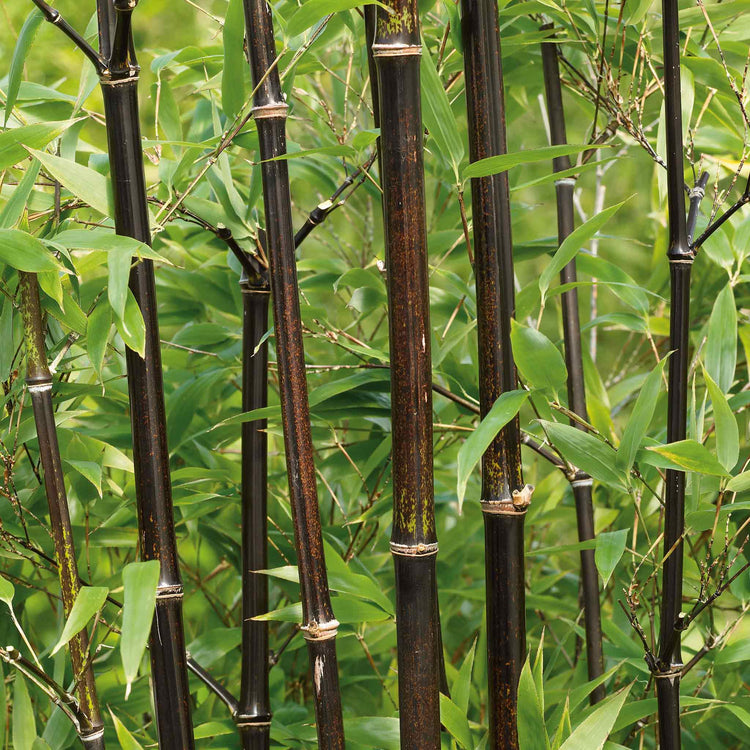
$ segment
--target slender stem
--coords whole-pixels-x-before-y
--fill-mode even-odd
[[[703,172],[693,188],[689,194],[690,199],[688,216],[686,224],[686,229],[688,242],[692,247],[693,238],[698,217],[701,203],[705,195],[705,190],[709,177],[708,172]]]
[[[27,357],[27,383],[31,396],[49,511],[64,612],[66,617],[70,614],[81,587],[76,559],[75,548],[52,404],[52,377],[47,361],[45,347],[45,331],[43,325],[37,279],[35,274],[19,272],[19,284]],[[103,748],[103,724],[96,690],[93,670],[89,658],[89,644],[88,631],[84,628],[70,640],[69,647],[82,717],[79,732],[81,739],[90,744],[96,742]]]
[[[427,256],[420,85],[421,40],[416,0],[389,0],[387,9],[378,6],[372,49],[378,76],[381,174],[386,251],[390,343],[393,450],[392,461],[394,510],[391,541],[396,581],[396,614],[401,747],[440,748],[440,630],[437,603],[436,559],[437,553],[433,490],[432,393]]]
[[[517,687],[525,654],[524,521],[533,488],[524,485],[521,461],[521,433],[517,416],[502,431],[483,455],[481,507],[484,513],[489,697],[489,744],[493,747],[517,748]],[[485,417],[500,394],[517,388],[517,375],[510,342],[511,321],[514,315],[514,280],[508,176],[507,172],[471,180],[473,217],[479,353],[479,385],[481,414]],[[497,4],[492,0],[462,0],[462,29],[469,129],[470,159],[474,161],[507,152],[503,75]]]
[[[252,75],[255,87],[253,112],[259,137],[269,264],[274,313],[275,335],[288,478],[297,552],[304,623],[303,630],[307,642],[313,681],[318,740],[321,748],[344,748],[344,738],[335,641],[338,624],[334,617],[327,580],[318,503],[295,259],[287,161],[276,159],[286,152],[286,127],[287,106],[283,98],[277,65],[271,11],[266,0],[244,0],[244,6]]]
[[[588,421],[584,381],[583,358],[577,287],[573,287],[561,295],[566,364],[568,374],[567,387],[569,408],[583,420]],[[580,555],[586,641],[588,680],[594,680],[604,673],[599,583],[594,550],[581,550]],[[567,143],[565,120],[556,43],[550,41],[542,44],[542,57],[547,107],[552,145],[563,145]],[[579,541],[583,542],[594,538],[594,519],[591,478],[583,473],[571,482],[575,501]],[[574,214],[573,193],[575,181],[571,179],[560,179],[555,182],[557,204],[558,240],[560,245],[574,230]],[[573,284],[577,281],[576,262],[575,258],[562,269],[560,276],[561,284]],[[553,169],[557,172],[570,169],[570,157],[564,156],[553,160]],[[594,704],[605,697],[605,689],[603,684],[596,687],[590,694],[590,702]],[[542,30],[551,30],[553,24],[542,26]],[[574,426],[584,429],[579,423],[571,422]]]
[[[686,434],[689,351],[690,301],[690,281],[693,253],[688,243],[684,197],[684,178],[680,78],[680,44],[677,0],[662,0],[666,131],[669,240],[668,253],[671,283],[670,346],[673,353],[669,360],[667,438],[670,443],[684,439]],[[678,625],[682,599],[685,472],[668,469],[665,481],[664,544],[665,557],[662,574],[662,599],[658,654],[654,676],[656,681],[660,745],[663,750],[678,750],[681,746],[679,706],[679,690],[682,662],[679,634],[674,638],[674,630]]]

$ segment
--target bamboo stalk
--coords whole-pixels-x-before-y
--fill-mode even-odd
[[[568,408],[588,423],[588,416],[586,402],[577,288],[573,287],[561,295],[566,364],[568,373]],[[604,673],[599,583],[594,550],[581,550],[580,555],[587,659],[588,679],[593,681]],[[547,107],[552,145],[563,145],[567,143],[562,94],[556,44],[550,41],[542,44],[542,57]],[[579,542],[594,539],[594,519],[591,478],[582,471],[570,481],[575,500]],[[558,243],[562,243],[574,230],[574,216],[573,193],[576,181],[570,177],[555,181],[558,224]],[[560,273],[561,284],[574,284],[577,279],[575,258]],[[571,168],[570,157],[563,156],[553,159],[553,168],[556,173]],[[606,696],[604,685],[599,685],[589,694],[592,705]],[[581,424],[572,420],[571,425],[586,430]],[[547,24],[541,30],[552,30],[553,24]]]
[[[485,547],[489,700],[489,743],[491,747],[517,748],[517,689],[525,654],[524,523],[533,488],[523,484],[520,425],[517,416],[501,432],[488,448],[482,459],[482,490],[481,499],[485,528]],[[517,378],[510,340],[511,320],[514,314],[514,286],[509,189],[507,172],[471,181],[478,327],[480,412],[485,417],[500,394],[515,389]],[[462,0],[462,22],[471,161],[506,153],[505,108],[497,4],[492,0]]]
[[[396,580],[396,612],[401,746],[405,748],[440,748],[439,688],[440,684],[440,633],[437,603],[436,559],[438,548],[434,516],[431,369],[429,311],[420,82],[421,41],[416,0],[390,0],[388,9],[378,7],[372,52],[377,67],[381,134],[379,142],[387,266],[390,345],[393,453],[392,462],[394,508],[391,542]]]
[[[244,750],[266,750],[270,745],[270,729],[271,715],[268,678],[269,664],[268,623],[251,619],[268,611],[268,578],[254,571],[267,569],[267,420],[242,423],[242,665],[240,699],[234,718],[239,730]],[[243,300],[243,356],[242,407],[243,413],[267,406],[268,348],[266,340],[260,343],[268,328],[269,287],[267,277],[262,271],[252,276],[244,271],[240,283]]]
[[[45,339],[36,274],[19,272],[19,286],[27,356],[27,384],[31,397],[50,516],[52,534],[65,616],[69,616],[81,587],[76,558],[74,542],[52,404],[52,376],[46,358]],[[96,689],[93,668],[89,659],[89,642],[88,633],[85,627],[69,641],[69,648],[79,700],[80,716],[76,728],[84,747],[94,750],[104,747],[104,729]]]
[[[667,438],[669,443],[685,439],[686,433],[689,349],[690,305],[690,279],[694,254],[688,244],[685,205],[680,76],[680,44],[677,0],[662,0],[665,106],[665,114],[669,244],[667,255],[670,265],[671,299],[670,324],[670,348],[673,353],[669,360]],[[658,651],[654,673],[657,694],[660,747],[664,750],[676,750],[681,747],[679,693],[682,664],[679,626],[682,600],[685,472],[667,469],[665,483],[664,550],[665,557],[662,573],[662,600]]]
[[[256,87],[253,111],[259,137],[269,263],[275,327],[275,335],[286,458],[299,570],[304,623],[302,627],[307,643],[313,680],[318,739],[320,748],[344,748],[344,737],[335,642],[338,624],[334,616],[328,587],[317,494],[297,281],[287,161],[275,159],[286,152],[285,124],[288,109],[283,97],[277,68],[272,17],[266,0],[244,0],[244,6],[252,75]]]

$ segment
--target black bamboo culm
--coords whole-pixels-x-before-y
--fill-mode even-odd
[[[49,508],[52,534],[65,616],[69,615],[81,587],[78,570],[71,523],[52,404],[52,376],[47,363],[44,330],[36,274],[19,272],[19,287],[27,357],[27,385],[30,392],[39,445],[41,465]],[[77,730],[84,747],[94,749],[104,748],[104,731],[89,652],[89,637],[85,628],[70,640],[69,647],[81,718]]]
[[[662,0],[663,35],[668,222],[669,238],[667,254],[670,266],[671,289],[670,322],[670,351],[668,387],[667,441],[671,443],[686,438],[690,306],[690,279],[694,255],[688,244],[685,203],[680,77],[680,44],[677,0]],[[656,663],[652,667],[656,684],[660,747],[664,750],[677,750],[681,746],[680,723],[680,674],[682,666],[680,638],[680,615],[682,602],[685,472],[667,469],[665,483],[665,495],[661,617]]]
[[[565,352],[568,375],[568,407],[584,421],[588,421],[585,391],[577,288],[573,287],[561,295]],[[594,550],[582,550],[580,554],[588,679],[593,680],[601,676],[604,671],[599,583]],[[557,47],[555,42],[542,43],[542,59],[551,145],[563,145],[567,143]],[[579,541],[583,542],[594,538],[594,516],[592,498],[592,478],[583,472],[578,472],[570,481],[575,501]],[[574,213],[573,194],[575,183],[574,178],[562,178],[555,182],[558,224],[558,243],[562,243],[574,230]],[[560,279],[562,284],[574,284],[577,279],[575,258],[561,270]],[[571,168],[570,157],[562,156],[552,160],[555,173]],[[605,687],[599,684],[589,695],[592,705],[605,697]],[[571,425],[584,429],[579,422],[571,419]],[[551,30],[553,25],[542,26],[542,30]]]
[[[149,642],[154,703],[160,748],[188,750],[194,747],[182,615],[183,592],[179,570],[173,516],[161,360],[153,263],[146,260],[135,263],[131,271],[129,285],[142,314],[145,326],[145,358],[128,348],[126,354],[141,555],[144,560],[160,560],[155,614]],[[48,20],[60,27],[90,59],[98,72],[103,96],[114,207],[115,232],[149,244],[151,240],[139,118],[138,91],[139,69],[133,53],[131,17],[138,0],[97,0],[101,50],[109,55],[98,54],[62,20],[59,13],[41,0],[33,0]]]
[[[420,83],[421,40],[416,0],[391,0],[386,8],[378,7],[372,52],[378,73],[380,133],[379,141],[388,288],[388,310],[390,343],[393,456],[392,465],[394,506],[391,545],[395,569],[399,707],[401,747],[408,748],[440,748],[440,639],[437,599],[436,560],[438,548],[434,515],[431,369],[428,283]]]
[[[489,703],[489,747],[518,748],[517,719],[517,688],[525,654],[524,521],[533,488],[523,483],[521,457],[521,435],[518,417],[505,427],[485,452],[482,461],[482,506],[485,529],[485,545]],[[507,172],[472,180],[472,205],[474,236],[479,355],[480,413],[485,416],[500,395],[517,387],[517,378],[510,340],[511,320],[514,314],[514,287],[509,190]],[[507,152],[503,81],[497,4],[492,0],[462,0],[462,25],[471,161]]]
[[[276,159],[286,152],[286,120],[288,108],[283,97],[276,57],[272,16],[266,0],[243,0],[252,76],[256,88],[252,111],[259,137],[270,279],[274,316],[274,325],[285,450],[300,581],[303,616],[303,632],[308,645],[319,746],[326,749],[345,748],[335,641],[338,624],[333,613],[327,579],[317,493],[301,323],[287,161]]]

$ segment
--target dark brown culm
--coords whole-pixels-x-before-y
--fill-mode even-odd
[[[378,74],[380,133],[379,141],[388,288],[388,310],[390,341],[392,433],[393,519],[391,543],[396,577],[396,614],[401,747],[406,748],[440,748],[440,638],[437,605],[436,558],[438,550],[434,509],[430,332],[423,161],[423,132],[420,98],[420,65],[421,43],[416,0],[396,0],[389,3],[389,10],[378,6],[372,51]]]
[[[568,374],[567,384],[569,409],[587,422],[588,416],[586,403],[577,287],[572,287],[561,295],[566,365]],[[601,616],[599,593],[599,578],[595,563],[595,550],[580,551],[588,679],[593,680],[604,674]],[[563,145],[567,143],[557,45],[554,41],[542,43],[542,59],[551,145]],[[592,478],[580,471],[569,478],[575,501],[579,541],[583,542],[594,538],[594,517],[592,497]],[[573,195],[576,180],[568,177],[555,181],[558,224],[558,244],[562,243],[575,229]],[[560,276],[561,284],[574,284],[577,280],[575,258],[562,269]],[[569,157],[561,156],[553,159],[553,170],[558,172],[572,168]],[[598,685],[589,695],[592,704],[602,700],[606,695],[604,685]],[[572,426],[585,429],[580,422],[571,419]],[[542,26],[542,30],[552,31],[553,24]]]
[[[73,535],[58,443],[52,399],[53,379],[46,360],[45,331],[42,317],[37,279],[35,274],[19,272],[19,291],[26,346],[27,370],[26,383],[31,396],[47,499],[64,612],[68,617],[81,588],[75,551]],[[92,750],[104,749],[104,731],[89,652],[88,631],[84,628],[70,640],[69,647],[81,718],[78,734],[83,746]]]
[[[667,443],[679,441],[686,437],[690,314],[690,280],[694,254],[688,243],[685,201],[680,76],[680,38],[677,0],[662,0],[666,154],[668,207],[668,257],[671,278],[669,363],[668,388]],[[680,615],[682,607],[684,517],[685,513],[685,472],[667,469],[665,482],[662,587],[662,602],[656,663],[651,665],[656,684],[660,746],[662,750],[676,750],[681,747],[679,694],[682,663],[680,639]]]
[[[243,0],[252,76],[255,86],[253,114],[259,136],[270,282],[273,303],[275,339],[286,459],[303,609],[303,631],[308,647],[316,713],[319,748],[345,748],[335,642],[338,624],[333,613],[328,586],[318,502],[305,368],[287,162],[276,158],[286,153],[285,127],[288,108],[282,94],[275,49],[271,12],[266,0]]]
[[[481,505],[484,512],[489,700],[489,746],[495,748],[518,748],[517,719],[517,689],[525,654],[524,521],[533,488],[523,483],[521,459],[521,437],[518,417],[505,427],[491,444],[482,458],[482,486]],[[514,287],[509,190],[507,172],[471,180],[479,355],[479,386],[481,415],[485,417],[500,394],[517,388],[517,379],[510,338],[511,320],[514,314]],[[471,162],[506,153],[505,108],[497,4],[492,0],[462,0],[462,25]]]
[[[159,334],[153,263],[148,259],[133,264],[128,284],[143,316],[145,327],[145,358],[128,348],[126,354],[141,555],[144,560],[160,560],[155,614],[149,641],[151,672],[159,745],[170,750],[190,750],[194,746],[182,616],[183,590],[179,571],[173,515]],[[138,0],[96,0],[102,55],[98,53],[62,20],[59,13],[41,0],[34,0],[47,19],[62,29],[93,63],[99,76],[103,96],[114,207],[115,232],[147,243],[151,242],[139,118],[138,91],[139,69],[133,51],[131,17]]]

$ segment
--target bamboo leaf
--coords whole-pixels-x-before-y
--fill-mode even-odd
[[[596,538],[595,564],[603,580],[603,586],[606,586],[613,572],[620,560],[625,550],[628,533],[627,529],[598,534]]]
[[[127,346],[138,353],[141,357],[145,357],[145,324],[139,307],[132,292],[128,288],[125,309],[123,316],[115,320],[118,331],[122,337]]]
[[[733,477],[728,483],[726,487],[727,491],[739,493],[741,492],[745,492],[750,489],[750,470],[749,470]]]
[[[471,686],[471,678],[474,662],[477,641],[475,640],[470,650],[466,655],[456,678],[452,686],[451,693],[452,699],[456,706],[463,712],[464,716],[468,714]]]
[[[2,310],[0,314],[0,339],[4,344],[0,349],[0,381],[6,381],[10,373],[14,358],[15,350],[13,344],[14,337],[13,320],[13,301],[7,299],[3,301]]]
[[[33,190],[41,165],[39,161],[34,159],[17,186],[0,214],[0,228],[10,228],[15,227],[21,218],[27,206],[29,198]]]
[[[118,741],[122,750],[143,750],[142,746],[136,740],[110,708],[109,710],[115,729]]]
[[[549,390],[556,394],[564,387],[568,376],[564,360],[559,350],[545,335],[538,330],[524,326],[512,319],[511,341],[515,363],[524,380],[536,388]]]
[[[17,40],[11,61],[8,79],[4,122],[6,126],[16,102],[20,88],[25,61],[37,31],[44,18],[39,9],[33,9],[27,17],[22,27]]]
[[[0,600],[6,603],[11,608],[15,592],[15,589],[12,583],[3,576],[0,575]]]
[[[112,203],[111,184],[109,180],[94,170],[70,160],[30,148],[29,152],[40,161],[45,170],[64,186],[68,190],[89,206],[106,216],[113,216],[114,212]]]
[[[102,608],[110,590],[105,587],[83,586],[79,591],[70,613],[68,617],[59,640],[50,653],[50,656],[54,655],[88,624],[89,620]]]
[[[112,322],[111,307],[105,304],[97,304],[88,319],[86,343],[87,350],[91,364],[100,379]]]
[[[24,677],[17,672],[14,679],[14,687],[12,720],[12,737],[14,750],[32,750],[37,734],[33,708]]]
[[[559,750],[601,750],[613,728],[620,712],[627,699],[632,686],[629,686],[599,704],[576,728],[563,744]]]
[[[541,275],[538,282],[543,305],[550,285],[560,272],[578,253],[585,243],[591,240],[608,221],[622,206],[626,200],[599,213],[577,228],[565,239]]]
[[[647,377],[642,386],[632,413],[624,431],[617,453],[616,460],[617,467],[628,473],[633,465],[637,452],[646,433],[654,413],[662,382],[663,371],[668,357],[664,357],[656,366]]]
[[[707,388],[713,406],[716,440],[716,449],[718,460],[727,471],[731,471],[737,462],[739,455],[739,432],[736,418],[732,411],[724,394],[703,367],[703,373]]]
[[[130,563],[124,567],[122,575],[124,590],[124,598],[120,644],[120,651],[127,685],[126,696],[129,691],[130,686],[137,675],[149,635],[154,614],[157,587],[160,573],[160,565],[158,559],[144,562]]]
[[[457,481],[457,492],[460,514],[469,477],[484,453],[503,427],[514,418],[530,394],[526,391],[516,390],[504,393],[495,402],[489,412],[460,448],[458,456]]]
[[[466,715],[467,714],[445,695],[440,693],[440,712],[441,722],[448,732],[456,741],[460,747],[469,750],[473,750],[474,744]]]
[[[694,440],[684,440],[661,446],[650,446],[646,449],[662,456],[679,469],[717,476],[726,476],[727,472],[714,455],[703,445]]]
[[[612,486],[621,487],[625,484],[625,473],[616,468],[616,451],[603,441],[588,433],[575,427],[555,422],[541,421],[543,426],[551,441],[568,461],[594,478]]]
[[[726,284],[715,300],[708,324],[705,351],[705,368],[711,377],[725,394],[729,391],[733,382],[736,364],[737,334],[737,319],[733,291],[730,283]]]
[[[27,148],[42,148],[66,131],[76,120],[41,123],[10,129],[0,134],[0,171],[24,160],[28,155]]]
[[[61,267],[55,257],[39,239],[23,231],[15,229],[0,229],[0,261],[17,270],[33,273],[47,271],[60,271]]]
[[[244,44],[245,24],[243,5],[242,0],[229,0],[223,28],[223,42],[224,62],[221,83],[221,98],[223,111],[230,118],[235,118],[243,106],[245,98],[244,73],[246,67],[243,48]]]
[[[542,161],[551,160],[556,157],[576,154],[590,149],[591,145],[577,144],[567,144],[563,145],[550,146],[499,155],[486,158],[467,165],[462,171],[463,179],[482,177],[506,171],[517,166]]]
[[[109,253],[107,262],[108,268],[108,283],[107,288],[108,298],[112,309],[119,320],[122,320],[125,314],[125,309],[128,296],[128,283],[130,274],[131,262],[131,255],[124,253]]]
[[[526,658],[520,677],[518,691],[518,732],[519,746],[525,750],[550,750],[550,744],[545,723],[543,709],[543,698],[538,693],[528,657]]]
[[[443,85],[429,51],[423,44],[421,60],[422,106],[423,121],[431,136],[435,141],[444,158],[452,165],[457,182],[459,178],[459,167],[464,155],[464,149],[463,142],[459,135],[455,117],[452,112],[448,98]]]
[[[400,734],[398,717],[354,717],[345,719],[345,734],[348,741],[359,746],[381,750],[400,750]]]
[[[313,26],[327,15],[358,7],[367,4],[374,4],[387,9],[386,5],[376,0],[338,0],[309,0],[296,10],[289,20],[286,29],[287,36],[291,38],[297,36]]]

